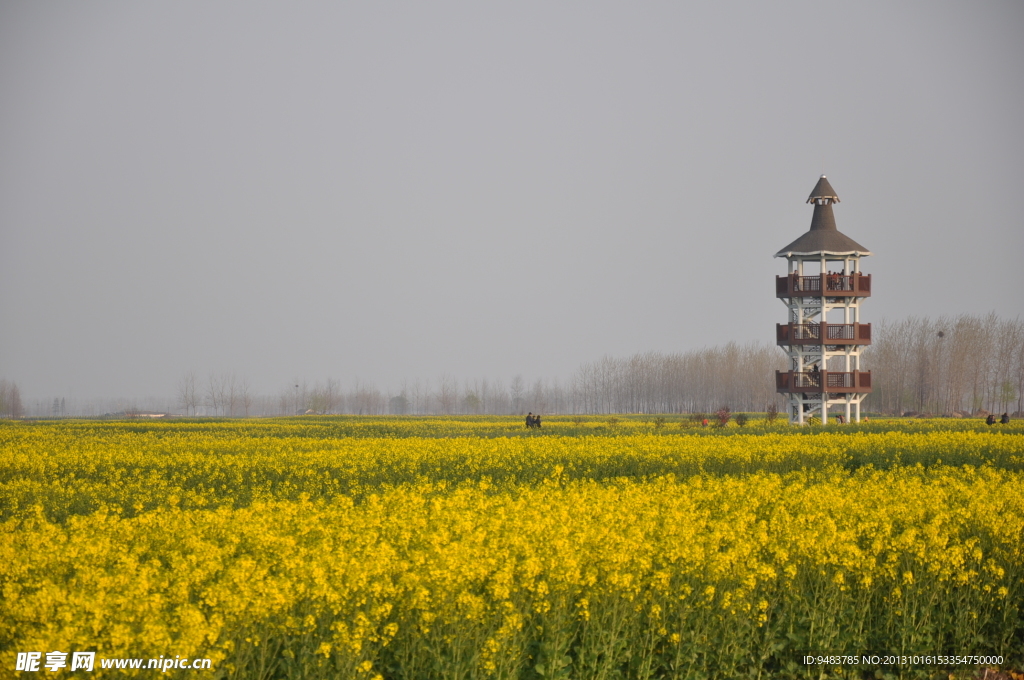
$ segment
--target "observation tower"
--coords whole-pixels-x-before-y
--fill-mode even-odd
[[[774,255],[786,258],[788,265],[787,276],[776,276],[776,297],[782,300],[788,309],[788,324],[777,324],[777,343],[789,356],[789,371],[776,371],[776,391],[788,395],[789,422],[800,424],[817,414],[823,424],[828,422],[830,408],[840,407],[847,422],[860,422],[860,403],[871,390],[871,373],[861,370],[861,350],[871,343],[871,325],[861,323],[860,303],[871,295],[871,275],[862,273],[860,259],[873,254],[837,229],[833,209],[839,198],[823,174],[806,201],[814,206],[810,229]]]

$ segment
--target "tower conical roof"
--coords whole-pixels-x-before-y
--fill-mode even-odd
[[[822,175],[815,186],[808,198],[806,203],[812,203],[819,199],[828,199],[832,202],[837,203],[841,201],[828,181],[826,176]]]
[[[837,229],[832,204],[840,200],[824,175],[819,180],[807,201],[814,204],[814,211],[810,228],[806,233],[776,253],[775,257],[806,256],[820,255],[835,256],[856,255],[865,256],[873,254]]]

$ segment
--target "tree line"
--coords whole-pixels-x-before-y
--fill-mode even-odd
[[[912,412],[935,415],[976,414],[981,411],[1020,413],[1024,410],[1024,322],[1020,319],[1003,319],[993,312],[984,316],[966,314],[933,318],[912,316],[901,320],[877,324],[873,330],[873,343],[864,353],[865,365],[872,370],[873,392],[866,403],[871,410],[892,414]]]
[[[528,412],[574,414],[635,413],[673,413],[713,411],[727,405],[734,410],[761,411],[780,400],[774,389],[774,370],[785,368],[785,358],[774,345],[729,343],[723,346],[672,354],[646,352],[622,359],[609,357],[580,365],[567,381],[540,378],[529,382],[519,374],[507,382],[485,378],[460,381],[447,373],[434,380],[403,381],[398,390],[382,391],[371,383],[358,381],[346,391],[338,379],[330,378],[312,384],[299,380],[273,397],[253,394],[248,381],[229,374],[212,374],[201,380],[192,371],[183,375],[177,387],[178,405],[184,415],[235,416],[308,414],[419,415],[524,414]]]
[[[734,411],[764,411],[772,405],[783,407],[783,397],[775,392],[775,370],[786,370],[786,357],[774,343],[730,344],[676,353],[645,352],[622,358],[609,356],[581,364],[566,381],[538,379],[529,384],[518,375],[507,386],[500,380],[475,379],[461,383],[447,374],[435,381],[405,382],[397,392],[382,392],[369,383],[358,383],[346,393],[337,381],[295,386],[295,393],[283,392],[278,399],[277,412],[289,413],[288,404],[295,405],[294,412],[373,414],[522,414],[528,412],[578,414],[635,413],[705,413],[728,407]],[[994,314],[911,318],[874,324],[873,343],[863,351],[864,370],[872,370],[873,392],[865,401],[865,410],[894,415],[910,412],[935,415],[974,414],[985,411],[1024,414],[1024,320],[1004,319]]]
[[[406,380],[396,389],[384,390],[360,380],[345,389],[338,379],[329,378],[313,383],[298,379],[272,395],[256,394],[248,379],[231,373],[213,373],[203,377],[186,371],[177,384],[176,398],[149,400],[178,415],[237,417],[303,414],[425,415],[508,414],[708,413],[727,407],[736,412],[764,411],[773,405],[782,409],[784,401],[775,391],[775,370],[786,370],[786,357],[774,343],[730,344],[676,353],[645,352],[622,358],[609,356],[582,364],[566,379],[481,379],[460,380],[448,373],[432,380]],[[1024,321],[991,315],[916,317],[874,323],[872,344],[863,351],[863,368],[872,371],[873,392],[864,403],[865,410],[889,414],[975,415],[981,411],[1024,413]],[[24,407],[17,384],[0,379],[0,417],[53,417],[57,408],[42,399],[35,409]],[[111,406],[72,404],[66,409],[60,399],[61,415],[102,415]],[[119,400],[118,414],[129,415],[140,412],[137,400]]]
[[[735,411],[764,411],[772,404],[781,405],[781,398],[775,393],[775,370],[785,370],[786,358],[776,346],[763,343],[738,344],[731,342],[723,346],[667,354],[654,352],[636,354],[627,358],[606,357],[598,361],[582,364],[568,382],[572,413],[695,413],[710,412],[726,406]]]

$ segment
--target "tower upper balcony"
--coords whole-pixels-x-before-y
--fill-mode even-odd
[[[811,297],[852,298],[871,297],[871,274],[854,273],[849,275],[824,273],[810,276],[800,276],[794,273],[786,276],[776,276],[776,298]]]

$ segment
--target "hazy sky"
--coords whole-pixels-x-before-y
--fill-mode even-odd
[[[773,276],[786,268],[773,254],[809,228],[812,210],[804,201],[823,169],[842,200],[835,210],[839,229],[874,252],[863,267],[874,276],[874,297],[862,307],[864,322],[913,314],[1024,313],[1024,172],[1024,3],[1018,2],[402,2],[117,2],[43,3],[0,1],[0,376],[17,382],[26,397],[171,395],[182,372],[234,372],[267,394],[329,376],[395,388],[403,378],[566,377],[582,362],[648,350],[674,352],[733,341],[772,341],[786,310],[774,297]]]

